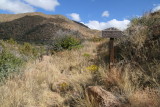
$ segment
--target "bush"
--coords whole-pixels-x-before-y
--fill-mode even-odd
[[[89,66],[85,69],[89,72],[94,73],[97,71],[98,71],[98,66],[96,65],[90,65],[92,66]]]
[[[15,39],[10,38],[10,39],[6,41],[8,43],[14,45],[18,43],[14,40]]]
[[[76,38],[72,36],[66,36],[59,38],[55,39],[52,45],[54,50],[58,51],[66,49],[72,50],[71,49],[80,47],[81,42],[80,39]]]
[[[142,83],[141,86],[147,87],[147,86],[151,87],[152,84],[153,86],[153,78],[158,84],[160,81],[160,74],[159,69],[160,57],[159,52],[160,54],[160,41],[159,34],[160,36],[159,29],[159,20],[160,22],[159,17],[149,15],[136,19],[135,19],[131,21],[131,25],[135,25],[129,27],[128,30],[129,30],[133,33],[127,33],[128,36],[121,38],[116,50],[117,52],[117,63],[118,61],[120,65],[125,67],[128,64],[130,64],[132,69],[139,69],[143,75],[147,75],[146,76],[145,80],[144,77],[139,77],[144,81],[140,83]],[[134,72],[137,72],[139,70],[134,70]],[[147,80],[148,82],[145,81]]]
[[[6,51],[3,51],[0,55],[0,80],[2,80],[2,79],[7,77],[10,73],[19,71],[20,66],[24,63],[23,62],[22,59],[16,57],[12,54]]]
[[[36,57],[40,54],[44,53],[44,51],[43,47],[38,48],[37,46],[37,48],[32,45],[29,43],[23,43],[25,44],[21,46],[19,50],[20,50],[21,54],[23,54],[29,57],[29,56],[32,57]]]
[[[22,54],[27,54],[27,55],[32,53],[33,47],[32,48],[31,44],[27,43],[24,43],[24,44],[21,48],[20,50]]]

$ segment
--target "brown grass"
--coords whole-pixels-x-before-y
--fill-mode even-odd
[[[101,58],[96,55],[100,55],[97,47],[103,44],[104,46],[101,47],[100,51],[106,47],[104,44],[105,41],[95,42],[91,42],[86,41],[83,48],[76,50],[67,51],[59,52],[51,56],[43,56],[42,61],[38,60],[28,62],[22,73],[18,75],[13,76],[4,83],[0,88],[0,101],[1,107],[18,107],[22,106],[31,107],[51,107],[49,106],[58,107],[67,107],[71,106],[78,107],[98,107],[98,105],[94,103],[94,97],[93,101],[89,100],[88,95],[85,90],[86,86],[95,85],[101,85],[105,89],[114,93],[121,101],[124,107],[158,107],[159,103],[160,95],[158,89],[147,88],[143,89],[140,84],[141,78],[149,78],[141,72],[138,68],[135,69],[129,64],[124,67],[118,65],[109,72],[107,66],[105,62],[98,64],[98,71],[92,72],[87,72],[86,68],[97,63]],[[89,57],[86,56],[89,55]]]
[[[12,77],[5,82],[0,88],[0,103],[2,107],[19,107],[23,106],[30,107],[83,107],[98,107],[98,105],[94,103],[94,97],[93,101],[89,101],[87,93],[86,94],[85,90],[88,86],[97,85],[101,86],[108,91],[110,91],[116,95],[120,100],[123,106],[124,107],[158,107],[160,104],[160,100],[159,84],[158,80],[159,70],[160,65],[156,62],[154,70],[149,76],[145,71],[144,68],[142,68],[140,64],[135,66],[133,63],[120,62],[116,64],[115,69],[114,67],[110,73],[108,70],[108,63],[101,60],[108,56],[106,47],[107,49],[106,41],[95,41],[97,42],[89,41],[83,42],[84,48],[71,50],[71,51],[66,50],[66,51],[56,53],[52,56],[43,56],[42,61],[38,60],[28,62],[25,68],[23,69],[21,74]],[[134,41],[133,44],[141,44],[140,47],[144,47],[142,42],[147,38],[143,37],[139,41],[137,38],[133,38]],[[87,71],[86,68],[94,66],[92,65],[97,66],[94,72]],[[149,68],[150,72],[154,68]],[[136,36],[139,37],[141,33]],[[128,52],[127,50],[123,52]]]
[[[93,64],[94,62],[89,61],[90,59],[86,59],[83,55],[84,53],[88,53],[92,56],[91,59],[93,59],[96,57],[96,51],[95,53],[96,48],[95,44],[92,42],[84,42],[85,48],[78,50],[66,51],[58,53],[52,56],[44,56],[42,61],[36,60],[37,61],[28,62],[28,63],[24,69],[23,73],[10,79],[8,79],[4,85],[0,87],[0,103],[2,107],[14,107],[25,106],[29,107],[34,106],[42,107],[51,106],[56,106],[54,105],[61,107],[66,105],[64,104],[69,102],[68,101],[72,100],[73,97],[79,97],[83,90],[82,86],[92,83],[92,75],[90,72],[84,71],[86,67]]]

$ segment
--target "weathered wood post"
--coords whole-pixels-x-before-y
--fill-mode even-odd
[[[109,45],[109,69],[111,69],[114,64],[115,61],[114,56],[115,52],[114,54],[114,38],[110,38]]]
[[[110,72],[111,70],[114,65],[115,60],[114,55],[115,55],[114,48],[114,38],[118,38],[122,36],[123,36],[122,31],[121,31],[117,29],[112,27],[113,28],[109,28],[102,31],[102,37],[106,38],[110,38],[109,45],[109,68]]]

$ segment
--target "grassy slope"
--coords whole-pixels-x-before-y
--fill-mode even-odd
[[[64,103],[65,101],[67,106],[68,105],[74,101],[79,100],[76,104],[78,103],[83,104],[82,102],[79,102],[84,95],[83,94],[83,87],[90,84],[95,84],[92,79],[93,79],[92,74],[97,71],[97,68],[93,68],[93,70],[91,66],[95,65],[96,51],[96,47],[99,43],[89,42],[84,42],[85,48],[78,50],[66,51],[58,53],[52,56],[44,56],[42,61],[37,60],[33,62],[28,62],[23,74],[15,77],[14,79],[9,79],[6,83],[5,85],[0,87],[0,100],[1,106],[6,107],[12,106],[14,107],[23,105],[30,106],[37,106],[44,107],[50,105],[57,105],[61,107],[66,105]]]
[[[2,107],[6,107],[29,106],[34,106],[45,107],[49,106],[68,107],[66,106],[75,107],[94,107],[94,104],[89,101],[84,90],[87,86],[92,85],[101,85],[105,89],[114,93],[118,97],[120,98],[122,103],[123,103],[123,107],[159,107],[160,103],[159,78],[160,67],[159,62],[159,38],[153,41],[150,37],[150,20],[159,20],[159,12],[155,16],[147,15],[141,18],[133,20],[126,34],[131,36],[125,40],[124,38],[117,42],[118,48],[123,49],[118,52],[122,57],[118,56],[121,60],[119,60],[112,72],[108,72],[107,61],[108,53],[106,41],[102,41],[96,42],[88,41],[84,42],[84,48],[76,50],[67,51],[59,52],[52,56],[44,56],[43,60],[39,60],[28,62],[26,66],[23,70],[22,74],[7,80],[7,81],[4,85],[0,87],[0,103]],[[153,22],[152,26],[160,23],[158,22]],[[133,51],[137,54],[128,53]],[[154,61],[155,66],[151,65]],[[147,54],[148,52],[152,53]],[[146,60],[142,59],[146,58]]]
[[[93,85],[101,85],[105,89],[112,92],[121,99],[124,104],[123,106],[140,107],[158,107],[159,103],[159,92],[157,89],[147,88],[143,89],[138,86],[139,76],[144,75],[138,70],[133,70],[131,65],[126,65],[125,68],[120,67],[116,67],[111,73],[108,70],[107,64],[101,60],[107,56],[98,56],[102,53],[107,55],[106,45],[105,41],[95,42],[88,41],[84,43],[84,48],[77,50],[66,51],[60,52],[52,56],[44,56],[42,61],[39,60],[28,62],[26,66],[23,70],[23,74],[17,75],[8,80],[4,85],[0,87],[0,102],[2,107],[8,107],[13,106],[11,107],[24,106],[36,106],[43,107],[52,106],[65,107],[69,106],[80,107],[94,107],[94,103],[89,101],[84,90],[88,86]],[[131,76],[133,76],[135,80],[136,84],[134,84],[130,79]]]

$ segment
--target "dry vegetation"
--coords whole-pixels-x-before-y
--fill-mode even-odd
[[[87,86],[100,86],[104,89],[111,92],[120,100],[122,107],[159,107],[160,103],[160,57],[159,53],[160,47],[160,37],[158,32],[153,32],[152,27],[159,24],[160,18],[160,12],[153,14],[147,14],[141,18],[137,18],[133,19],[130,26],[126,31],[126,37],[116,41],[117,53],[117,62],[115,66],[110,73],[108,70],[108,49],[107,51],[108,40],[94,38],[88,41],[83,42],[83,48],[78,49],[66,50],[58,52],[51,56],[45,56],[41,59],[34,60],[27,62],[26,66],[21,70],[22,72],[18,74],[10,76],[0,87],[0,103],[2,107],[69,107],[98,107],[99,105],[94,102],[94,98],[90,100],[86,91]],[[155,28],[159,30],[159,27]]]
[[[92,78],[93,80],[92,74],[98,69],[87,69],[87,67],[94,65],[94,60],[96,57],[96,45],[98,44],[91,42],[84,42],[85,48],[79,49],[81,50],[76,50],[60,52],[52,56],[44,56],[42,60],[42,61],[37,60],[32,62],[28,62],[28,63],[24,69],[23,73],[15,76],[8,79],[4,85],[0,87],[0,102],[2,107],[6,107],[33,106],[45,107],[46,106],[57,106],[61,107],[66,105],[78,106],[77,103],[83,104],[83,102],[79,102],[84,96],[84,91],[83,87],[85,87],[90,84],[94,84]],[[86,52],[89,56],[85,56]],[[73,103],[76,102],[75,104]]]
[[[95,107],[99,106],[93,102],[95,101],[90,101],[87,94],[85,90],[88,86],[92,86],[99,85],[105,89],[115,94],[120,100],[123,105],[121,106],[132,107],[158,107],[160,103],[159,98],[160,98],[159,94],[159,90],[155,88],[153,89],[149,87],[144,88],[139,86],[140,82],[140,79],[147,79],[139,69],[133,69],[131,65],[127,64],[125,67],[117,66],[112,72],[108,72],[108,68],[103,60],[98,66],[97,61],[99,62],[101,58],[98,54],[97,50],[103,43],[104,48],[108,45],[104,45],[106,41],[94,42],[88,41],[84,43],[84,48],[76,50],[67,51],[59,52],[52,56],[43,56],[43,59],[34,61],[28,62],[22,73],[18,75],[12,76],[0,87],[0,102],[2,107],[19,107],[24,106],[29,107],[33,106],[34,107],[51,107],[49,106],[58,107]]]

